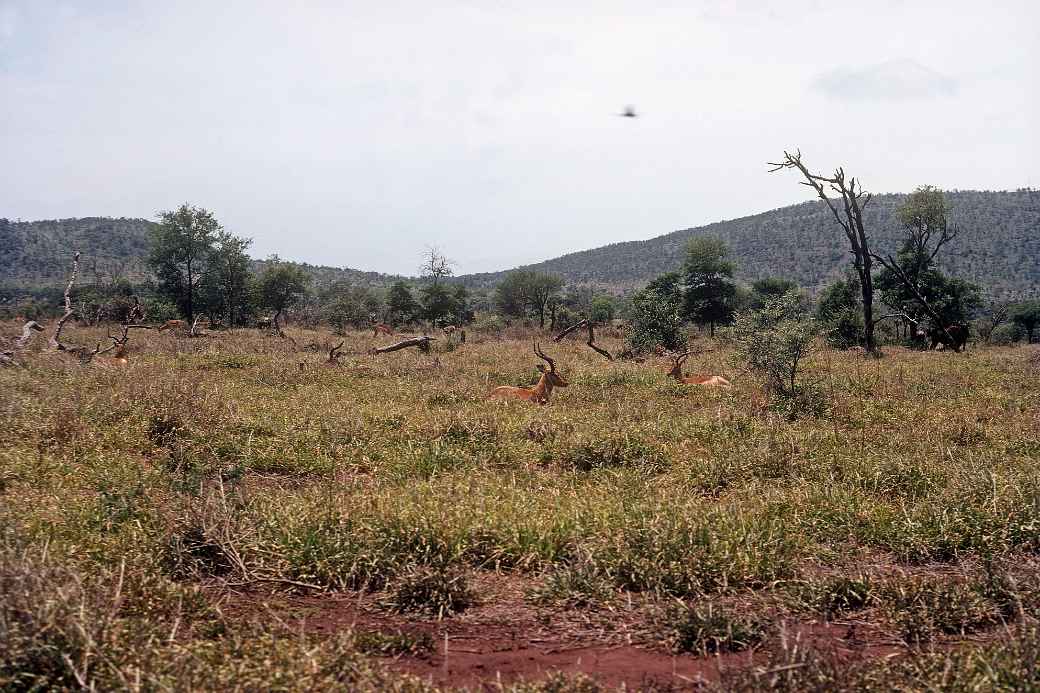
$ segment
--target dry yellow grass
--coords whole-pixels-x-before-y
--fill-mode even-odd
[[[824,350],[808,366],[825,394],[826,413],[791,421],[772,411],[760,388],[719,349],[688,365],[688,370],[724,374],[735,386],[724,391],[684,386],[666,377],[667,360],[610,363],[578,341],[544,345],[571,385],[555,391],[550,407],[484,398],[493,385],[530,385],[537,377],[529,334],[506,339],[471,333],[467,343],[451,350],[442,335],[429,355],[407,350],[373,357],[366,350],[397,338],[347,334],[339,365],[326,365],[327,350],[341,339],[324,333],[290,329],[296,344],[251,330],[233,330],[191,340],[168,332],[134,332],[126,367],[101,358],[86,366],[36,345],[21,357],[25,367],[0,369],[0,521],[6,528],[6,573],[20,565],[46,585],[77,575],[83,586],[65,606],[104,610],[120,565],[134,599],[149,601],[147,627],[136,611],[116,608],[119,630],[98,634],[85,670],[100,686],[124,686],[121,676],[142,676],[146,688],[170,686],[194,666],[196,688],[224,687],[233,668],[257,678],[271,656],[285,669],[276,688],[303,689],[351,679],[358,686],[418,685],[403,678],[387,679],[347,642],[319,647],[312,666],[293,659],[308,643],[259,639],[244,649],[233,644],[252,635],[207,633],[206,599],[188,610],[196,585],[230,583],[392,591],[407,582],[410,597],[452,600],[436,576],[462,570],[511,570],[536,578],[569,566],[568,584],[577,590],[590,576],[610,590],[679,599],[757,593],[828,570],[854,575],[865,557],[904,566],[938,562],[953,565],[1028,557],[1040,549],[1040,388],[1027,349],[979,349],[960,355],[888,349],[883,360]],[[25,631],[22,659],[0,662],[0,685],[19,686],[11,671],[38,668],[51,683],[74,681],[76,668],[33,651],[34,633]],[[185,624],[175,644],[152,631],[182,618]],[[68,339],[86,344],[104,332],[74,327]],[[227,665],[216,663],[223,647],[236,652]],[[603,336],[602,345],[616,352],[620,341]],[[11,591],[0,594],[10,612],[15,601]],[[433,572],[416,583],[417,567]]]

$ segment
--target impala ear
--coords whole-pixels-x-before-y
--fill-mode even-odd
[[[542,364],[536,364],[536,367],[538,371],[544,373],[545,371],[545,366]]]

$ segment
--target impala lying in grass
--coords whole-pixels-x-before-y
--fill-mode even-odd
[[[544,360],[550,366],[547,371],[543,365],[538,364],[537,368],[541,373],[541,377],[533,387],[529,388],[510,386],[499,386],[489,392],[488,397],[507,399],[515,398],[541,404],[548,404],[553,387],[566,387],[570,384],[563,379],[557,371],[553,360],[542,352],[536,342],[533,347],[535,355]]]
[[[682,373],[682,364],[689,356],[691,352],[688,351],[673,357],[674,365],[668,373],[669,376],[674,378],[680,383],[692,385],[699,385],[707,387],[721,387],[728,388],[733,386],[725,377],[719,375],[703,374],[692,374],[685,377]]]

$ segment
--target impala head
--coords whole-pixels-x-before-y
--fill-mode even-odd
[[[672,355],[673,365],[667,375],[671,377],[682,378],[682,365],[689,356],[691,352],[687,351],[673,356]]]
[[[548,372],[543,365],[539,364],[536,366],[542,374],[548,378],[548,382],[557,387],[566,387],[570,384],[563,379],[556,369],[554,360],[543,353],[536,342],[534,344],[534,354],[546,362],[549,367]]]

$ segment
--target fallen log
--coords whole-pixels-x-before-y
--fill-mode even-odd
[[[430,349],[430,342],[437,339],[429,336],[421,336],[408,339],[383,347],[374,347],[370,350],[369,354],[380,354],[392,352],[411,347],[415,347],[424,353],[428,353]]]
[[[26,348],[34,338],[36,332],[42,331],[45,329],[34,320],[29,320],[23,327],[22,334],[14,340],[15,349],[18,350]]]
[[[591,325],[588,319],[583,319],[560,332],[558,335],[553,338],[553,342],[558,342],[568,335],[587,325]]]

